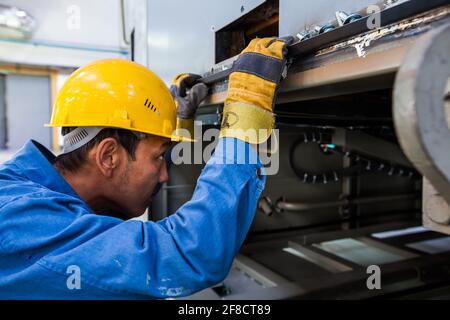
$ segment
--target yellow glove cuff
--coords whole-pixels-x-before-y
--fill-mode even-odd
[[[250,104],[240,103],[234,103],[232,104],[228,104],[224,106],[222,123],[220,133],[220,137],[233,137],[252,144],[259,144],[265,142],[270,136],[274,127],[275,122],[275,118],[272,112]]]
[[[178,87],[179,87],[183,79],[184,79],[190,76],[190,74],[188,73],[183,73],[176,75],[172,81],[172,85],[174,85]]]

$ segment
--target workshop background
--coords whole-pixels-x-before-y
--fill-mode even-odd
[[[278,141],[271,156],[278,161],[278,172],[269,176],[248,237],[225,281],[188,298],[197,299],[374,298],[450,298],[450,284],[450,138],[450,58],[450,0],[316,0],[312,1],[272,0],[183,1],[179,0],[0,0],[0,163],[7,160],[29,139],[35,139],[56,153],[60,152],[62,139],[58,129],[43,127],[50,119],[53,100],[66,79],[77,68],[97,59],[118,58],[136,61],[155,72],[169,85],[173,76],[182,72],[198,73],[209,87],[209,94],[196,115],[204,129],[218,128],[227,87],[227,78],[236,57],[254,37],[295,35],[296,41],[289,49],[288,74],[281,84],[275,108]],[[156,220],[164,218],[190,199],[203,164],[171,165],[169,178],[142,220]],[[383,271],[382,286],[377,280],[370,282],[367,276]]]
[[[18,0],[0,1],[0,161],[5,160],[29,139],[34,138],[55,151],[59,149],[60,141],[57,129],[44,128],[42,124],[50,121],[51,105],[56,93],[70,73],[80,66],[95,60],[107,58],[117,58],[130,59],[147,66],[169,83],[175,74],[186,71],[204,74],[214,63],[214,54],[215,28],[219,29],[265,1],[196,1],[189,3],[182,1],[108,0],[40,0],[36,1]],[[186,10],[193,12],[211,12],[207,15],[199,14],[197,19],[185,14]]]

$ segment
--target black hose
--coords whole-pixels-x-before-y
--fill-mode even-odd
[[[290,165],[295,175],[299,178],[301,182],[308,184],[325,184],[339,181],[344,177],[354,176],[364,174],[377,172],[384,173],[390,176],[406,177],[410,178],[417,175],[416,171],[402,166],[378,159],[372,158],[347,150],[340,146],[336,146],[326,150],[328,152],[350,158],[352,165],[347,168],[318,172],[309,171],[299,166],[295,160],[295,151],[301,144],[310,143],[317,143],[319,147],[331,144],[331,132],[322,131],[309,133],[305,132],[293,143],[290,149],[289,156]]]

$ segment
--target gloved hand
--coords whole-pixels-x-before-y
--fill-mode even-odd
[[[275,121],[274,114],[272,113],[278,85],[286,68],[287,45],[293,42],[293,37],[285,38],[267,38],[253,39],[240,55],[233,65],[232,71],[229,77],[229,82],[227,94],[224,104],[221,132],[221,137],[234,137],[253,144],[258,144],[267,140],[271,136]]]
[[[202,77],[195,74],[184,73],[176,76],[174,79],[170,88],[171,93],[175,101],[177,108],[177,134],[179,135],[186,136],[186,132],[183,133],[181,129],[187,130],[190,135],[189,139],[194,137],[194,118],[198,107],[202,100],[207,96],[208,88],[204,83],[195,83]]]

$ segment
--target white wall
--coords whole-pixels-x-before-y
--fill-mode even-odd
[[[27,140],[34,139],[38,141],[46,147],[51,148],[52,133],[50,128],[43,127],[43,123],[48,123],[51,114],[50,83],[50,76],[35,76],[11,74],[6,76],[6,109],[8,140],[7,145],[9,149],[16,150],[22,147]]]
[[[148,0],[148,31],[147,35],[148,61],[148,67],[161,77],[168,85],[177,73],[188,72],[201,74],[207,72],[215,63],[215,32],[262,4],[266,0],[228,0],[224,1],[200,0],[191,1],[181,0]]]

